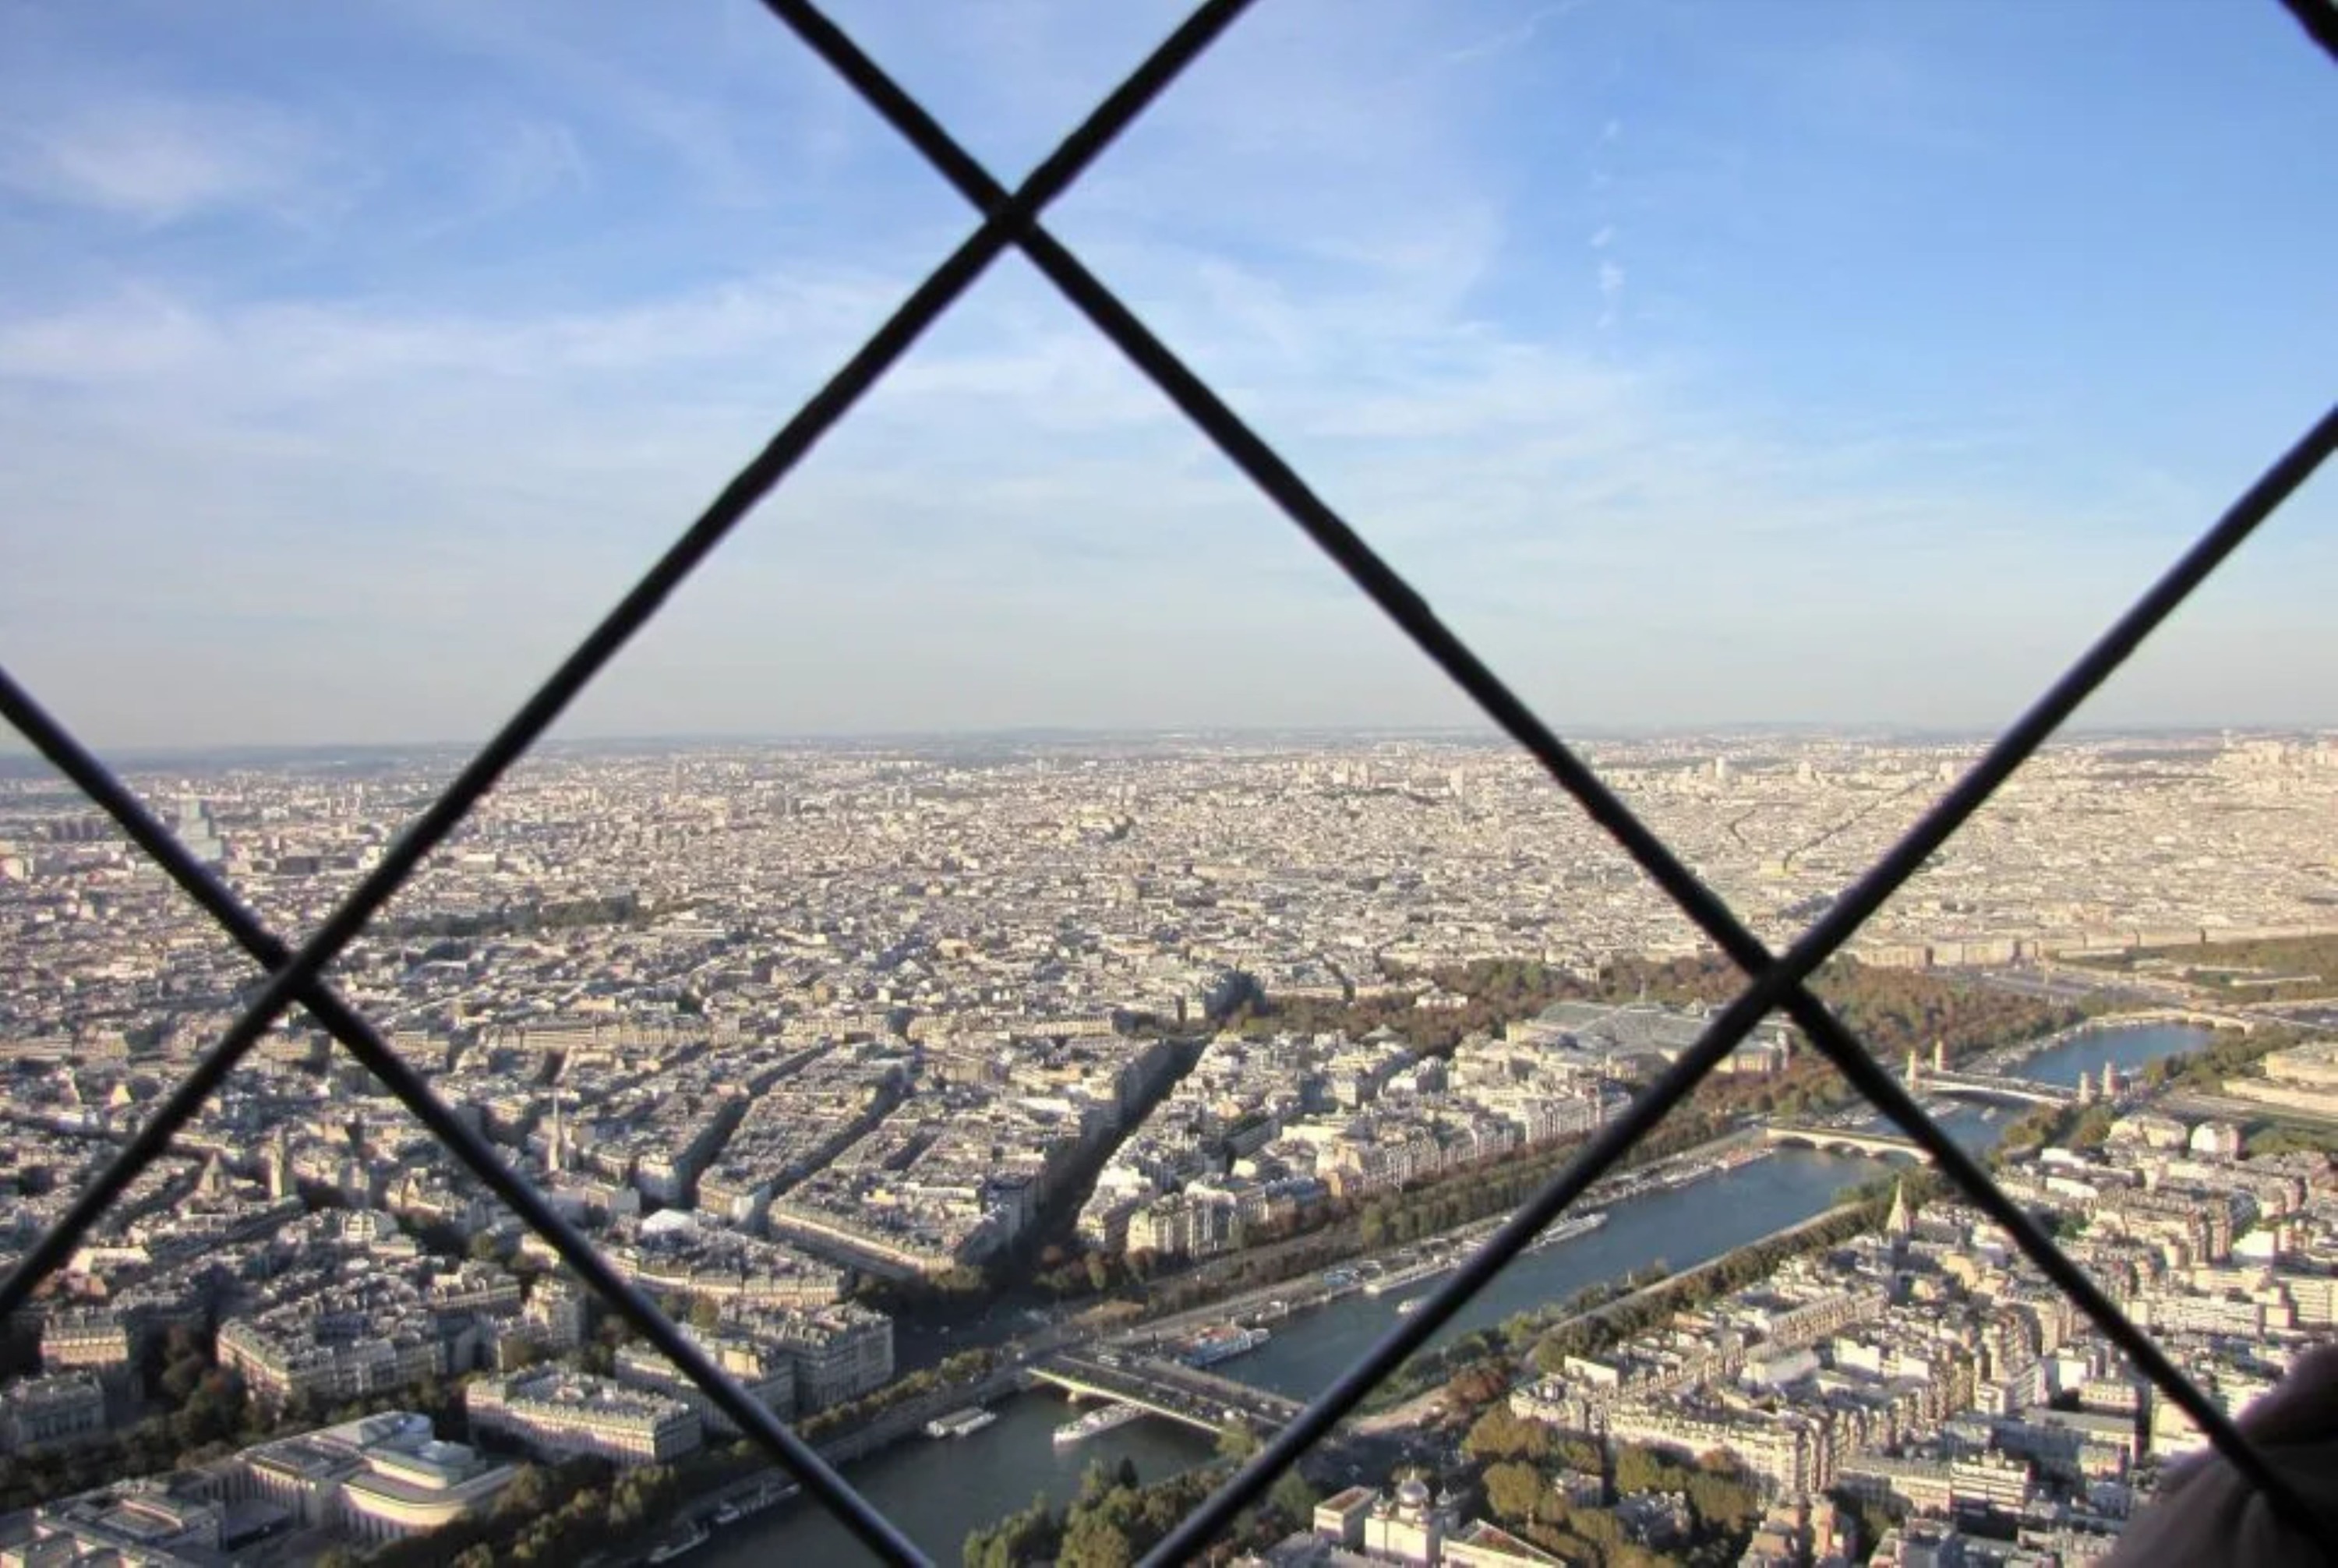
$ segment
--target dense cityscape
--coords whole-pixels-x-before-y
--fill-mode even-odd
[[[859,1478],[940,1450],[1023,1441],[1013,1411],[1052,1408],[1055,1467],[1017,1490],[960,1498],[936,1552],[979,1563],[1127,1562],[1328,1376],[1264,1368],[1341,1323],[1385,1328],[1459,1262],[1467,1246],[1695,1041],[1734,975],[1545,777],[1509,751],[1449,738],[1175,737],[555,748],[526,761],[333,969],[334,984],[458,1112],[742,1386]],[[1794,1212],[1697,1246],[1684,1238],[1456,1328],[1221,1546],[1263,1563],[2087,1563],[2102,1555],[2197,1430],[1777,1020],[1518,1267],[1588,1269],[1656,1203],[1797,1183]],[[15,1323],[0,1391],[0,1563],[201,1564],[820,1558],[793,1486],[304,1014],[281,1023]],[[1822,988],[1877,1053],[2221,1406],[2238,1411],[2338,1318],[2338,738],[2292,733],[2097,738],[2050,748],[1867,926]],[[0,777],[1,1260],[13,1264],[236,1016],[257,972],[106,820],[29,764]],[[1769,732],[1606,741],[1594,762],[1767,941],[1790,942],[1974,757],[1965,742]],[[278,932],[309,929],[444,780],[449,756],[358,752],[173,761],[132,774],[155,811]]]
[[[2320,1562],[2338,1544],[2338,159],[2337,0],[2202,5],[1801,0],[709,0],[693,5],[378,0],[279,7],[0,3],[0,1568],[2158,1568]]]

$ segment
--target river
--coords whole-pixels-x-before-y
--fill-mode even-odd
[[[2102,1066],[2114,1063],[2125,1075],[2159,1058],[2199,1047],[2209,1039],[2209,1032],[2193,1025],[2163,1024],[2105,1029],[2082,1034],[2016,1066],[2012,1071],[2044,1083],[2074,1087],[2082,1073],[2098,1076]]]
[[[908,1441],[850,1468],[847,1477],[938,1562],[957,1563],[964,1536],[1043,1494],[1059,1503],[1072,1496],[1088,1463],[1132,1458],[1143,1478],[1156,1479],[1210,1456],[1213,1445],[1199,1433],[1148,1417],[1070,1448],[1056,1448],[1049,1435],[1072,1408],[1053,1392],[1036,1391],[1002,1403],[996,1424],[965,1439]],[[1839,1190],[1876,1174],[1875,1160],[1787,1148],[1735,1171],[1611,1205],[1607,1224],[1593,1233],[1520,1259],[1459,1313],[1445,1336],[1468,1332],[1660,1260],[1675,1269],[1706,1260],[1827,1208]],[[1356,1294],[1276,1326],[1269,1346],[1214,1370],[1294,1397],[1312,1395],[1391,1326],[1400,1299],[1434,1289],[1434,1279],[1375,1299]],[[801,1501],[722,1533],[687,1560],[695,1568],[741,1568],[765,1563],[821,1564],[860,1562],[866,1555],[850,1535],[815,1505]],[[2182,1025],[2151,1025],[2085,1034],[2032,1057],[2017,1069],[2022,1075],[2067,1085],[2112,1062],[2124,1072],[2205,1043],[2206,1032]],[[1943,1126],[1967,1148],[1986,1149],[2018,1110],[1962,1107],[1942,1118]]]

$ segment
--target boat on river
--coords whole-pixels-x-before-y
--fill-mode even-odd
[[[1596,1230],[1606,1224],[1609,1217],[1606,1211],[1595,1210],[1590,1212],[1569,1217],[1548,1228],[1529,1243],[1526,1250],[1534,1251],[1558,1245]]]
[[[1458,1266],[1459,1257],[1436,1256],[1419,1259],[1386,1272],[1367,1282],[1363,1288],[1366,1296],[1376,1298],[1449,1271]]]
[[[994,1423],[998,1418],[995,1413],[980,1406],[969,1406],[938,1417],[926,1424],[925,1430],[928,1436],[938,1439],[963,1437],[980,1430]]]
[[[1145,1412],[1139,1406],[1122,1402],[1100,1406],[1055,1428],[1051,1438],[1057,1446],[1074,1445],[1140,1418]]]
[[[1188,1366],[1197,1368],[1206,1367],[1257,1349],[1270,1341],[1272,1335],[1266,1328],[1255,1327],[1245,1328],[1228,1326],[1204,1330],[1186,1342],[1177,1357]]]

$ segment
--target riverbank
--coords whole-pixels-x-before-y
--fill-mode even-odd
[[[1040,1495],[1060,1504],[1077,1494],[1082,1475],[1092,1464],[1115,1470],[1126,1459],[1144,1481],[1163,1480],[1215,1457],[1213,1440],[1188,1428],[1153,1419],[1135,1421],[1071,1446],[1053,1442],[1054,1429],[1075,1417],[1078,1407],[1052,1390],[1036,1388],[995,1403],[996,1422],[958,1439],[911,1436],[845,1469],[847,1478],[936,1562],[956,1563],[966,1534]],[[767,1563],[851,1564],[868,1561],[865,1550],[815,1502],[799,1497],[765,1514],[722,1531],[687,1559],[690,1568],[759,1568]]]
[[[1036,1389],[998,1402],[997,1423],[961,1440],[930,1440],[913,1436],[847,1468],[847,1478],[939,1561],[955,1561],[965,1534],[1040,1494],[1059,1504],[1075,1495],[1087,1464],[1131,1458],[1148,1481],[1209,1459],[1215,1446],[1201,1434],[1151,1418],[1133,1422],[1072,1448],[1053,1445],[1052,1429],[1074,1415],[1076,1407],[1049,1390]],[[1832,1208],[1842,1188],[1876,1173],[1874,1161],[1789,1149],[1716,1179],[1726,1191],[1701,1182],[1620,1200],[1600,1230],[1558,1246],[1528,1253],[1462,1311],[1431,1348],[1522,1311],[1562,1300],[1584,1287],[1667,1261],[1684,1270],[1716,1259]],[[1371,1298],[1357,1291],[1277,1324],[1266,1347],[1212,1368],[1223,1376],[1297,1398],[1309,1398],[1396,1321],[1401,1292]],[[799,1499],[735,1530],[720,1531],[688,1560],[694,1568],[741,1568],[772,1561],[850,1563],[865,1560],[849,1534],[808,1500]]]
[[[1702,1281],[1723,1271],[1734,1261],[1766,1248],[1789,1246],[1798,1239],[1855,1215],[1866,1206],[1860,1202],[1845,1202],[1769,1233],[1732,1250],[1639,1287],[1582,1311],[1537,1325],[1537,1337],[1592,1328],[1614,1317],[1699,1289]],[[1444,1410],[1446,1395],[1439,1386],[1387,1409],[1361,1415],[1351,1425],[1359,1435],[1378,1436],[1421,1426]],[[1519,1355],[1516,1369],[1523,1375],[1533,1367],[1531,1351]]]
[[[1154,1317],[1134,1318],[1104,1329],[1102,1337],[1121,1340],[1168,1338],[1228,1319],[1257,1320],[1261,1313],[1278,1308],[1269,1319],[1302,1317],[1376,1279],[1416,1270],[1415,1279],[1427,1283],[1454,1267],[1508,1220],[1508,1213],[1471,1221],[1430,1239],[1348,1254],[1331,1269],[1250,1289],[1198,1307]],[[1738,1128],[1649,1165],[1612,1172],[1593,1186],[1570,1208],[1569,1216],[1586,1214],[1655,1191],[1676,1190],[1771,1156],[1773,1150],[1754,1146],[1752,1132]],[[1325,1283],[1326,1273],[1351,1273],[1354,1282],[1343,1286]],[[1432,1258],[1450,1259],[1440,1266],[1427,1266]]]
[[[1764,1160],[1682,1186],[1596,1202],[1610,1217],[1596,1231],[1519,1257],[1429,1342],[1432,1351],[1522,1312],[1541,1311],[1583,1289],[1661,1264],[1684,1276],[1835,1210],[1842,1191],[1892,1167],[1874,1159],[1783,1148]],[[847,1478],[938,1561],[956,1561],[966,1534],[1040,1494],[1059,1504],[1075,1495],[1087,1464],[1131,1458],[1147,1481],[1204,1461],[1214,1452],[1209,1438],[1161,1421],[1139,1419],[1072,1448],[1055,1446],[1051,1434],[1073,1408],[1052,1392],[1033,1391],[1001,1400],[997,1423],[961,1440],[908,1439],[853,1465]],[[1270,1343],[1213,1370],[1252,1386],[1302,1399],[1313,1396],[1396,1323],[1403,1291],[1370,1298],[1358,1290],[1275,1320]],[[687,1559],[693,1568],[742,1568],[772,1561],[847,1564],[865,1560],[853,1540],[814,1504],[800,1499],[715,1536]],[[2124,1071],[2202,1044],[2206,1033],[2165,1025],[2080,1035],[2032,1063],[2036,1077],[2068,1082],[2109,1062]],[[1993,1109],[1960,1108],[1942,1119],[1951,1135],[1976,1151],[1992,1145],[2010,1118]],[[1223,1300],[1184,1318],[1219,1322],[1244,1308]],[[1282,1292],[1272,1286],[1245,1294],[1260,1306]]]

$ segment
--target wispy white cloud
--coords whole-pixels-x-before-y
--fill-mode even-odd
[[[20,518],[0,573],[0,637],[133,735],[250,733],[238,693],[280,691],[275,738],[474,730],[621,586],[856,344],[970,220],[946,190],[751,6],[685,23],[548,25],[551,10],[401,0],[404,66],[335,94],[263,100],[248,83],[89,97],[198,106],[180,165],[153,149],[169,114],[146,114],[144,140],[91,136],[62,101],[0,135],[0,257],[51,268],[0,302],[0,514]],[[1724,643],[1783,678],[1812,639],[1780,604],[1838,603],[1917,667],[1967,670],[1968,604],[2049,606],[2056,553],[2116,508],[2051,506],[2020,483],[2019,441],[1960,450],[1971,409],[1869,397],[1847,414],[1797,380],[1828,352],[1722,319],[1712,278],[1799,277],[1773,222],[1734,232],[1764,273],[1695,240],[1716,211],[1695,113],[1601,73],[1638,34],[1448,71],[1450,56],[1527,42],[1569,6],[1465,8],[1296,0],[1257,11],[1115,148],[1049,221],[1333,502],[1530,686],[1588,668],[1628,701],[1733,704],[1695,663]],[[1409,718],[1442,708],[1331,573],[1060,299],[1008,256],[812,456],[587,706],[614,730],[863,722],[1260,719],[1258,666],[1316,671],[1289,716]],[[845,17],[1009,178],[1171,21],[1173,8],[1002,2],[935,22],[921,6],[871,0]],[[353,188],[354,218],[289,258],[276,215]],[[329,625],[296,612],[320,583],[359,588]],[[979,678],[981,702],[918,697],[917,682]],[[1545,66],[1593,74],[1582,93],[1549,91]],[[2156,549],[2103,524],[2106,551]]]
[[[1444,56],[1449,63],[1459,64],[1514,50],[1530,42],[1546,23],[1558,19],[1588,5],[1591,0],[1557,0],[1553,3],[1538,5],[1516,24],[1473,43],[1449,50]]]
[[[589,162],[573,129],[563,122],[530,117],[511,117],[479,128],[471,143],[484,153],[478,161],[483,195],[496,209],[518,208],[549,196],[589,191],[594,182]]]
[[[571,375],[682,371],[713,361],[738,363],[781,349],[803,353],[850,344],[904,289],[896,279],[870,273],[809,270],[752,275],[607,309],[480,314],[364,302],[269,301],[211,308],[153,288],[134,289],[53,313],[0,319],[0,377],[65,385],[127,398],[210,387],[208,407],[318,399],[421,379],[477,375],[549,381]]]
[[[0,188],[39,201],[86,209],[145,224],[165,224],[220,209],[256,209],[291,218],[312,212],[319,197],[315,180],[331,156],[324,136],[315,126],[274,107],[251,102],[139,92],[111,93],[91,96],[40,93],[18,100],[0,134]]]
[[[481,6],[451,0],[421,0],[395,9],[395,16],[431,47],[490,67],[567,103],[579,117],[590,116],[613,140],[654,147],[699,198],[738,209],[769,205],[787,167],[833,145],[827,121],[839,106],[833,94],[801,91],[810,63],[771,25],[738,26],[735,5],[695,8],[688,13],[613,19],[610,29],[579,29],[560,7],[521,5]],[[796,123],[797,134],[779,142],[753,135],[742,109],[751,107]],[[752,95],[736,94],[732,83],[744,75],[755,87]],[[557,169],[562,150],[555,144],[548,165]]]

